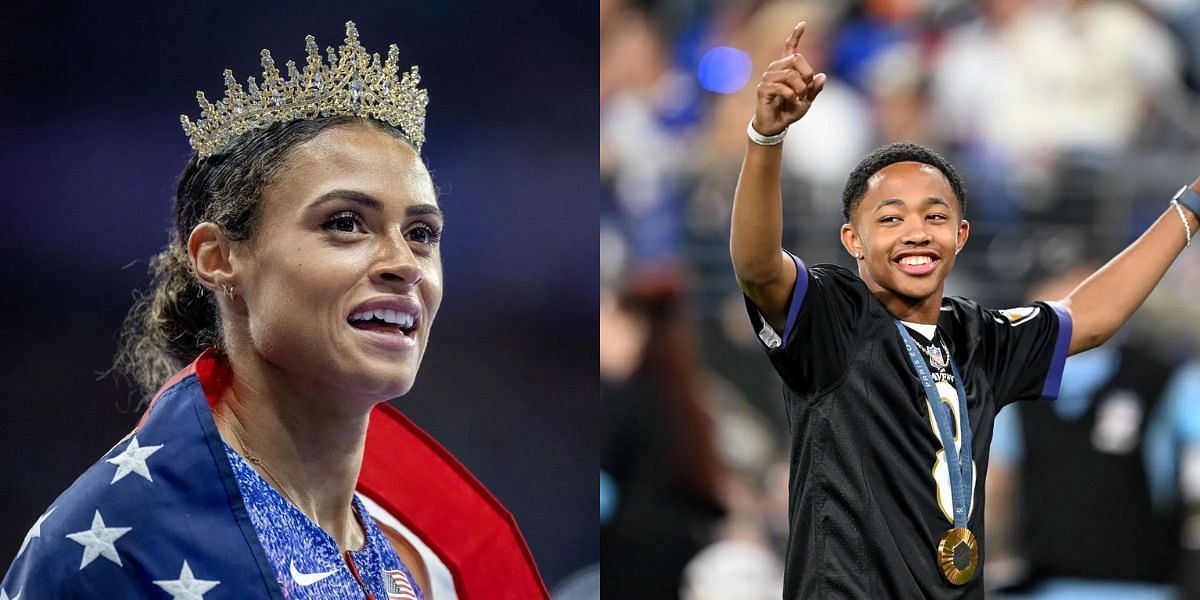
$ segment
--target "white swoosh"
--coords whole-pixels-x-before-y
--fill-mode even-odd
[[[336,569],[323,572],[308,574],[299,572],[296,567],[293,559],[290,564],[290,573],[293,580],[298,585],[304,587],[314,584],[336,573]]]

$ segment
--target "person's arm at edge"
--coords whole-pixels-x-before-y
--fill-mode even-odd
[[[1175,206],[1169,206],[1147,231],[1128,247],[1098,270],[1061,301],[1071,314],[1072,332],[1068,354],[1075,354],[1103,344],[1125,323],[1148,296],[1185,246],[1187,238],[1184,225]],[[1200,226],[1200,221],[1192,211],[1183,206],[1183,211],[1194,238]],[[1190,185],[1193,190],[1200,191],[1200,178]]]
[[[730,250],[738,283],[743,291],[758,308],[767,322],[778,332],[783,332],[786,319],[787,302],[798,276],[796,263],[782,248],[782,204],[780,186],[781,146],[762,146],[747,140],[748,146],[735,193],[730,241]]]
[[[748,139],[746,155],[739,176],[734,198],[730,240],[730,254],[739,285],[773,328],[781,333],[784,329],[788,299],[797,278],[796,264],[782,248],[782,196],[780,183],[782,144],[761,145]],[[771,64],[758,88],[753,126],[760,134],[768,136],[779,134],[805,114],[825,84],[826,75],[814,73],[803,57],[796,53],[796,46],[806,25],[801,21],[786,39],[783,57]]]

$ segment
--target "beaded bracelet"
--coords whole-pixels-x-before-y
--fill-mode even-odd
[[[1189,223],[1179,202],[1173,199],[1170,204],[1175,208],[1180,217],[1185,229],[1186,242],[1185,247],[1190,247],[1191,240],[1192,236]]]
[[[1187,242],[1187,246],[1190,246],[1192,235],[1189,222],[1180,205],[1187,208],[1194,214],[1200,217],[1200,195],[1189,185],[1185,185],[1174,196],[1171,201],[1184,224]]]

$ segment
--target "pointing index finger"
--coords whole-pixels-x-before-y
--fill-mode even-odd
[[[806,22],[800,21],[794,28],[789,35],[785,42],[784,57],[788,57],[796,53],[796,49],[799,41],[806,27]]]

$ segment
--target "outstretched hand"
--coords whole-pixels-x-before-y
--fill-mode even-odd
[[[824,73],[815,73],[803,56],[796,52],[798,43],[806,28],[806,22],[800,21],[786,39],[782,57],[770,64],[757,87],[757,99],[753,126],[755,130],[764,135],[778,134],[805,115],[826,83],[827,77]]]

